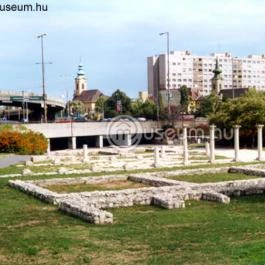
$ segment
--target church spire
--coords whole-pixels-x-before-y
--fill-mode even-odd
[[[81,76],[85,76],[85,73],[83,68],[83,64],[80,62],[78,66],[78,68],[77,77]]]
[[[220,90],[224,89],[223,88],[223,82],[222,71],[220,67],[219,66],[218,58],[216,58],[216,60],[215,69],[213,70],[214,76],[212,79],[212,89],[213,93],[219,94]]]
[[[78,70],[77,75],[75,79],[75,93],[73,93],[77,96],[81,95],[83,91],[87,90],[87,80],[83,67],[83,63],[82,65],[81,60],[78,66]]]

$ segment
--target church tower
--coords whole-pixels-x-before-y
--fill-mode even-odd
[[[77,78],[76,76],[75,81],[75,96],[80,96],[83,91],[87,90],[87,81],[84,70],[83,69],[83,65],[81,62],[78,66]]]
[[[222,71],[219,67],[219,63],[217,57],[216,59],[216,63],[214,71],[213,69],[214,76],[211,81],[212,81],[212,92],[218,95],[221,89],[222,90],[223,88],[223,79],[222,74],[221,76]]]

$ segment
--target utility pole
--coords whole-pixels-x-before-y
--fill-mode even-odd
[[[47,36],[47,34],[42,34],[36,37],[41,40],[41,57],[42,73],[42,85],[43,101],[44,117],[44,122],[47,123],[47,96],[45,86],[45,67],[44,56],[43,39],[44,36]]]
[[[23,118],[22,119],[24,123],[25,120],[25,103],[24,90],[22,92],[22,112]]]

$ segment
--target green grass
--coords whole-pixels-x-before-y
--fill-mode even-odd
[[[209,174],[197,175],[185,175],[173,176],[169,178],[175,180],[192,182],[197,183],[217,182],[223,181],[238,180],[250,179],[259,178],[256,176],[251,176],[243,174],[237,173],[217,173],[215,174],[211,173],[207,173]]]
[[[114,224],[101,226],[89,224],[60,212],[53,206],[39,201],[7,186],[7,179],[0,179],[0,265],[8,265],[63,264],[67,265],[74,264],[148,264],[152,265],[191,264],[242,264],[260,265],[265,263],[265,196],[259,196],[245,197],[233,199],[229,205],[225,205],[211,202],[186,202],[186,209],[165,210],[149,206],[138,206],[131,208],[112,209],[115,218]]]
[[[22,172],[23,168],[21,170],[21,167],[18,167],[14,165],[11,166],[2,168],[0,168],[0,177],[1,175],[12,174],[20,174]]]

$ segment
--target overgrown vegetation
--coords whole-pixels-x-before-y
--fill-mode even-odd
[[[7,153],[30,154],[42,154],[46,152],[47,148],[47,141],[45,137],[41,134],[27,129],[21,126],[0,126],[0,152]]]

